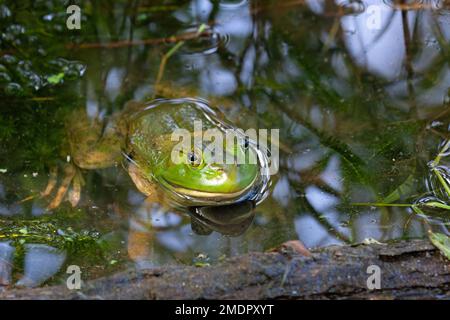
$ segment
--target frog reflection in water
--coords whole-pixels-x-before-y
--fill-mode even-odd
[[[79,169],[97,169],[115,166],[121,162],[125,164],[129,174],[138,190],[147,196],[147,202],[201,215],[205,219],[206,215],[191,208],[231,205],[238,203],[256,203],[262,201],[266,194],[269,183],[266,152],[261,152],[254,141],[245,136],[239,131],[235,131],[236,139],[231,146],[224,142],[222,150],[223,158],[213,162],[204,151],[208,146],[204,144],[188,150],[181,150],[177,153],[178,161],[173,161],[172,154],[174,148],[179,142],[170,138],[175,129],[185,129],[193,136],[203,133],[209,129],[216,129],[224,134],[227,129],[235,129],[217,112],[213,110],[202,100],[190,99],[158,99],[148,103],[129,102],[121,113],[112,117],[106,127],[91,123],[86,115],[82,116],[78,114],[68,123],[68,138],[70,150],[71,163],[66,165],[65,176],[55,196],[49,204],[49,209],[57,208],[66,197],[74,206],[79,202],[82,179]],[[135,260],[143,259],[148,253],[145,248],[150,236],[148,231],[138,228],[130,229],[128,243],[129,256]],[[193,219],[193,229],[203,233],[211,228],[214,218],[205,220]],[[56,177],[54,173],[42,195],[49,197],[56,184]],[[240,156],[251,157],[257,161],[231,162],[222,159],[236,159]],[[201,120],[201,133],[194,125],[194,121]],[[217,222],[212,228],[219,232]]]

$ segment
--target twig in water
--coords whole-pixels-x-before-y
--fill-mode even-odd
[[[183,41],[180,41],[165,54],[163,55],[159,68],[157,76],[154,87],[154,91],[153,98],[155,97],[158,91],[158,87],[163,75],[167,61],[176,51],[184,45],[185,41],[186,40],[181,40]],[[206,25],[205,24],[201,24],[198,29],[196,33],[196,37],[202,34],[206,27]]]

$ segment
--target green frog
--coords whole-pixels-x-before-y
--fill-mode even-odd
[[[266,192],[269,179],[267,168],[267,155],[257,147],[257,143],[230,124],[220,112],[209,107],[205,100],[188,99],[157,99],[147,103],[130,101],[119,114],[113,115],[105,125],[97,121],[91,121],[85,113],[76,113],[67,123],[67,132],[69,148],[64,178],[54,198],[49,205],[49,210],[59,206],[66,196],[73,206],[78,203],[83,182],[80,169],[98,169],[116,166],[123,163],[136,187],[152,201],[178,208],[225,205],[247,200],[261,201]],[[226,132],[234,132],[235,138],[232,144],[224,141],[220,144],[222,157],[212,158],[217,149],[211,150],[211,141],[200,140],[200,144],[195,142],[196,137],[202,138],[207,131],[221,134],[225,141]],[[179,147],[182,143],[173,136],[176,131],[188,133],[189,140],[186,148]],[[49,196],[56,185],[56,173],[52,171],[50,181],[42,195]],[[243,158],[243,162],[235,161]],[[230,158],[234,161],[224,161]],[[195,127],[196,121],[200,126]]]
[[[270,182],[269,176],[267,151],[257,145],[256,141],[235,128],[218,110],[211,108],[205,100],[185,98],[186,99],[158,99],[148,102],[129,101],[121,111],[113,115],[106,121],[99,121],[97,117],[90,118],[84,110],[77,110],[67,121],[67,162],[64,167],[64,176],[58,187],[58,170],[52,168],[47,186],[41,195],[49,198],[57,190],[48,206],[48,210],[56,209],[66,198],[74,207],[79,203],[83,182],[82,171],[98,169],[123,165],[137,188],[141,192],[147,197],[145,204],[150,210],[155,204],[174,211],[197,212],[197,218],[192,217],[192,229],[208,235],[212,229],[231,234],[241,233],[252,220],[252,214],[246,214],[267,195]],[[150,245],[153,241],[154,233],[150,224],[138,217],[130,215],[130,229],[128,235],[128,254],[133,261],[148,260],[151,255]],[[211,129],[216,133],[223,133],[223,137],[231,130],[236,134],[232,144],[223,141],[221,150],[208,150],[211,146],[210,141],[204,139],[188,148],[176,148],[181,144],[179,139],[174,139],[173,134],[178,131],[189,133],[189,137],[195,142],[196,137],[202,136]],[[222,157],[212,157],[216,151],[221,151]],[[244,162],[223,160],[244,158]],[[244,214],[238,213],[240,207],[244,207]],[[233,207],[241,202],[242,206]],[[196,127],[196,122],[202,124]],[[228,230],[227,224],[232,230]]]

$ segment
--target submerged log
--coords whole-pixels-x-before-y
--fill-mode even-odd
[[[388,244],[375,244],[351,246],[333,246],[312,250],[309,255],[302,255],[285,249],[274,252],[252,253],[231,258],[217,265],[204,267],[184,266],[169,266],[138,272],[132,270],[107,277],[83,283],[81,290],[69,290],[64,286],[51,286],[33,289],[13,289],[0,292],[0,299],[348,299],[352,298],[377,299],[450,299],[450,262],[440,254],[438,250],[425,240],[410,240]],[[367,270],[370,265],[379,266],[381,273],[380,289],[368,290],[367,281],[371,275]]]

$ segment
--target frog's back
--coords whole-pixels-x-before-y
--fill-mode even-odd
[[[202,109],[202,107],[196,103],[182,100],[161,100],[154,104],[148,106],[144,106],[141,110],[133,115],[130,119],[130,134],[137,130],[141,132],[145,132],[148,137],[171,134],[175,129],[185,129],[190,132],[194,132],[194,121],[200,120],[202,123],[202,129],[204,130],[217,127],[217,124],[211,118],[211,114],[207,114],[208,110]]]
[[[154,166],[163,161],[169,156],[173,146],[178,142],[170,140],[173,132],[178,129],[183,129],[194,133],[194,121],[201,121],[203,131],[209,129],[218,128],[218,121],[216,123],[215,112],[207,107],[200,104],[193,100],[185,99],[161,100],[156,101],[149,105],[141,105],[140,109],[131,113],[128,118],[127,152],[132,151],[141,161],[145,161],[147,166]]]

